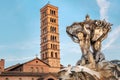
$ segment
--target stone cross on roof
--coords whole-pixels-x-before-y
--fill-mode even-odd
[[[34,55],[37,57],[35,58],[38,58],[38,54]]]

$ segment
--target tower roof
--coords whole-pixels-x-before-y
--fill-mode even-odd
[[[41,11],[46,8],[49,7],[51,7],[57,9],[59,8],[55,6],[50,4],[51,3],[48,3],[39,10]]]

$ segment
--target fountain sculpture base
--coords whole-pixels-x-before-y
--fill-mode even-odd
[[[62,80],[120,80],[120,74],[119,76],[120,70],[120,68],[116,65],[110,62],[106,61],[102,61],[102,62],[97,63],[95,68],[93,68],[88,65],[80,66],[82,65],[70,66],[69,66],[63,69],[59,72],[59,78]]]

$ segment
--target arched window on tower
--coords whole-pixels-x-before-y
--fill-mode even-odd
[[[57,45],[55,45],[55,49],[57,49]]]
[[[45,52],[45,56],[47,59],[47,52]]]
[[[50,22],[55,23],[56,23],[56,19],[52,18],[50,18]]]
[[[50,38],[51,41],[57,41],[57,37],[53,35],[51,35]]]
[[[53,52],[51,52],[51,57],[53,57]]]
[[[56,32],[56,28],[54,28],[54,32]]]
[[[56,35],[55,37],[55,42],[56,40]]]
[[[46,42],[47,41],[47,37],[46,35],[43,39],[43,42]]]
[[[51,34],[50,40],[52,40],[52,36]]]
[[[54,32],[55,33],[56,32],[56,28],[51,26],[50,28],[50,32]]]
[[[51,48],[52,50],[53,46],[51,43]]]
[[[55,15],[56,14],[55,11],[50,9],[50,13],[51,15]]]
[[[44,54],[42,54],[43,60],[44,58]]]
[[[47,27],[46,27],[42,30],[44,35],[46,32],[47,34]]]
[[[42,13],[44,18],[45,15],[46,17],[46,11],[45,11]]]
[[[52,32],[52,25],[50,28],[50,32]]]
[[[54,15],[56,15],[55,11],[54,10]]]
[[[55,54],[55,58],[59,57],[57,55],[57,51]]]
[[[55,41],[55,36],[52,36],[52,40]]]
[[[50,22],[53,22],[53,20],[54,19],[50,18]]]
[[[56,19],[54,19],[54,23],[56,23]]]

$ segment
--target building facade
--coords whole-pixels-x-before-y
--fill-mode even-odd
[[[57,73],[60,69],[61,68],[60,63],[60,51],[59,38],[58,15],[58,7],[54,6],[50,4],[46,4],[43,8],[40,9],[40,13],[41,17],[40,19],[41,27],[40,25],[41,31],[41,49],[41,59],[40,59],[37,57],[27,62],[20,64],[13,65],[7,68],[4,68],[4,63],[5,65],[4,59],[1,59],[0,62],[0,80],[58,80],[58,76]]]

